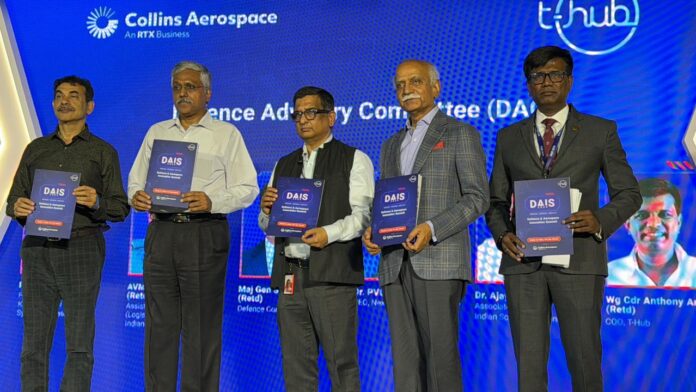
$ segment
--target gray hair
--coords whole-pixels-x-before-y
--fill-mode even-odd
[[[440,80],[440,75],[437,67],[433,64],[427,61],[423,60],[410,59],[402,61],[399,65],[409,62],[414,62],[426,66],[428,73],[431,85]],[[396,85],[396,81],[397,80],[393,79],[393,84]]]
[[[208,69],[203,65],[199,63],[191,61],[181,61],[175,65],[172,71],[171,76],[171,80],[172,86],[175,75],[185,70],[191,70],[200,72],[200,76],[201,82],[206,90],[210,90],[211,84],[211,75]]]

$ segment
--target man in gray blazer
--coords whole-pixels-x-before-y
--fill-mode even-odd
[[[626,221],[641,205],[641,198],[636,181],[619,139],[615,122],[581,113],[567,103],[567,97],[573,83],[573,60],[568,50],[548,45],[534,50],[525,58],[524,69],[529,93],[538,107],[533,116],[503,129],[498,132],[494,165],[490,181],[491,204],[486,216],[488,225],[503,256],[500,272],[504,277],[510,323],[517,363],[519,390],[524,391],[547,390],[547,369],[551,305],[555,305],[574,391],[601,391],[603,387],[601,369],[601,311],[607,268],[606,239]],[[541,258],[524,256],[525,245],[515,234],[515,222],[511,210],[514,181],[569,176],[571,186],[583,192],[579,210],[562,222],[573,229],[573,253],[568,269],[541,263]],[[610,202],[599,208],[598,178],[601,173],[607,184]]]
[[[409,115],[406,126],[386,141],[382,147],[380,159],[381,177],[386,178],[419,173],[422,177],[417,225],[403,244],[381,249],[371,241],[371,229],[364,232],[363,241],[370,254],[382,253],[379,275],[389,319],[394,367],[395,391],[449,391],[462,390],[461,368],[458,346],[458,319],[459,303],[464,295],[466,282],[471,282],[470,242],[468,226],[488,209],[488,192],[485,157],[477,130],[442,113],[434,103],[440,92],[439,73],[433,65],[425,61],[407,60],[398,66],[394,81],[400,105]]]

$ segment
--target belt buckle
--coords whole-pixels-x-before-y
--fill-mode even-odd
[[[191,220],[189,216],[190,215],[183,214],[179,214],[179,213],[175,215],[173,221],[176,223],[189,223]]]

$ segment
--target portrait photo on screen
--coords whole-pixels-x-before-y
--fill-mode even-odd
[[[642,205],[615,235],[609,238],[610,258],[607,282],[609,286],[681,288],[696,288],[696,263],[694,238],[690,229],[693,225],[694,214],[693,199],[688,190],[693,188],[694,175],[687,173],[680,173],[672,175],[660,175],[638,174]]]

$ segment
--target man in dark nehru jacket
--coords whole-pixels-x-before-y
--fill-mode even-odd
[[[294,111],[291,115],[298,135],[304,142],[303,146],[278,161],[262,198],[258,224],[264,231],[268,228],[270,211],[278,198],[276,183],[278,177],[297,177],[325,180],[317,226],[306,231],[302,238],[276,238],[271,287],[280,289],[277,315],[281,339],[285,384],[288,391],[316,391],[318,387],[318,343],[322,346],[334,391],[360,391],[357,345],[357,305],[356,288],[364,283],[362,250],[360,235],[369,223],[370,208],[374,194],[374,174],[372,162],[364,153],[333,138],[332,129],[336,120],[333,97],[326,90],[315,87],[303,87],[294,94]]]
[[[521,391],[547,391],[547,365],[549,352],[551,305],[555,306],[574,391],[601,391],[603,387],[601,368],[601,309],[607,271],[606,239],[642,205],[638,186],[619,139],[615,122],[582,113],[566,102],[573,83],[573,60],[569,51],[553,46],[534,49],[523,62],[528,91],[538,108],[531,117],[498,131],[494,165],[490,181],[491,205],[486,215],[487,223],[503,255],[500,272],[504,277],[510,323],[517,365],[519,387]],[[525,245],[516,235],[515,222],[511,215],[514,181],[569,177],[571,186],[583,194],[578,210],[562,222],[573,229],[573,252],[567,267],[551,264],[539,257],[524,257]],[[610,202],[599,207],[599,174],[606,180]]]
[[[22,284],[24,333],[21,360],[21,382],[23,391],[48,391],[49,357],[57,319],[59,303],[63,301],[67,356],[60,391],[90,391],[91,385],[95,328],[95,312],[105,254],[104,231],[108,230],[107,221],[122,222],[130,212],[123,186],[117,152],[110,144],[92,134],[85,120],[94,109],[94,91],[89,81],[75,76],[68,76],[54,81],[53,109],[59,124],[54,132],[31,142],[24,151],[9,194],[6,213],[23,225],[36,208],[36,200],[30,200],[35,172],[39,169],[80,173],[80,185],[72,192],[77,201],[69,240],[28,235],[23,239],[21,253],[23,263]]]

